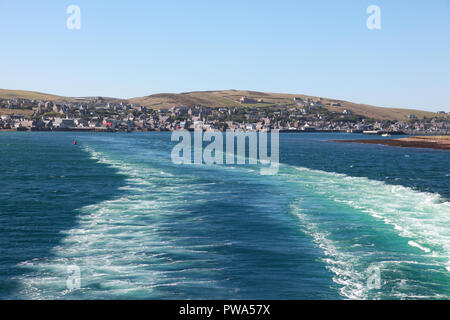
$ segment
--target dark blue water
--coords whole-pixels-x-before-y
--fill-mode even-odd
[[[0,250],[0,298],[47,299],[212,299],[397,299],[420,298],[448,299],[450,295],[450,187],[450,160],[448,151],[393,148],[373,145],[333,143],[327,140],[355,138],[359,135],[333,134],[280,134],[280,171],[276,176],[262,176],[257,168],[250,166],[198,166],[174,165],[169,157],[173,146],[169,133],[128,134],[24,133],[0,133]],[[69,290],[66,283],[69,266],[77,266],[81,272],[81,289]],[[371,267],[380,270],[380,288],[374,288],[367,285]],[[73,138],[80,143],[76,146],[72,145]]]

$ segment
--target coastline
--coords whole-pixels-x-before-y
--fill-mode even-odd
[[[422,148],[444,150],[450,150],[450,136],[417,136],[413,137],[392,139],[359,139],[351,140],[347,139],[343,140],[327,140],[331,142],[348,143],[374,144],[393,147],[412,148]],[[15,129],[0,129],[0,132],[101,132],[105,133],[128,132],[128,133],[137,132],[149,133],[154,132],[169,132],[172,130],[112,130],[109,128],[76,128],[56,129],[26,130]],[[279,132],[284,134],[295,133],[345,133],[340,131],[326,130],[304,131],[302,130],[280,130]],[[188,129],[188,131],[193,131],[195,130]]]
[[[348,143],[353,143],[374,144],[394,147],[413,148],[423,148],[445,150],[450,150],[450,136],[439,137],[430,136],[426,137],[412,137],[396,139],[387,139],[353,140],[329,140],[333,142]]]

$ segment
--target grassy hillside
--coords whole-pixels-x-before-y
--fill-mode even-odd
[[[269,93],[249,91],[226,90],[224,91],[216,91],[194,92],[175,94],[159,94],[143,97],[130,99],[131,102],[142,104],[148,107],[157,109],[162,108],[169,108],[175,105],[204,105],[212,107],[234,106],[242,106],[238,100],[243,96],[255,99],[262,99],[266,104],[257,104],[261,106],[273,104],[279,104],[295,106],[294,97],[299,97],[303,99],[311,98],[315,100],[319,99],[319,97],[308,96],[300,94],[296,95],[290,94]],[[355,114],[382,120],[407,120],[407,115],[414,114],[421,120],[424,116],[429,117],[439,116],[436,113],[418,110],[395,108],[388,108],[378,107],[327,98],[322,98],[322,103],[331,111],[341,112],[346,109],[350,110]],[[340,103],[342,106],[331,106],[335,103]]]
[[[0,89],[0,98],[5,99],[20,98],[34,100],[38,100],[63,101],[68,101],[66,102],[77,101],[73,98],[65,97],[54,95],[37,92],[30,91],[16,90],[10,90]]]
[[[292,94],[269,93],[250,91],[228,90],[212,91],[192,92],[175,94],[173,93],[164,93],[124,100],[109,98],[104,98],[105,102],[112,101],[128,101],[132,103],[140,104],[153,109],[159,109],[170,108],[176,105],[185,105],[189,106],[198,105],[206,106],[215,108],[227,106],[244,106],[239,103],[239,99],[243,96],[254,99],[263,99],[264,103],[248,105],[246,106],[266,106],[279,104],[290,106],[295,106],[294,97],[299,97],[303,99],[311,98],[315,100],[319,100],[319,97],[308,96],[300,94],[296,95]],[[346,109],[350,110],[355,114],[381,120],[408,120],[407,115],[414,114],[419,118],[441,116],[435,113],[424,111],[407,109],[378,107],[327,98],[322,98],[321,102],[331,111],[341,112]],[[22,98],[40,100],[47,100],[61,102],[66,102],[81,101],[78,99],[36,92],[16,90],[8,90],[0,89],[0,98],[8,99],[17,97]],[[88,101],[94,99],[87,97],[81,100]],[[340,103],[342,106],[331,106],[335,103]]]

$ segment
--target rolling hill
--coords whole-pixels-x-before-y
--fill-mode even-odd
[[[261,106],[275,104],[290,105],[295,106],[294,97],[298,97],[304,99],[310,98],[317,101],[319,97],[303,95],[258,92],[252,91],[224,90],[222,91],[214,91],[192,92],[176,94],[166,93],[168,94],[157,94],[144,97],[130,99],[131,102],[140,104],[154,109],[169,108],[175,105],[203,105],[213,107],[236,106],[243,106],[239,103],[239,99],[244,96],[255,100],[262,99],[264,103],[251,106]],[[374,106],[327,98],[320,98],[325,107],[331,111],[341,112],[344,110],[350,110],[355,114],[381,120],[406,120],[408,115],[414,114],[421,120],[424,116],[429,117],[439,116],[437,113],[425,111],[399,108],[387,108]],[[340,106],[333,106],[333,104],[340,104]]]
[[[127,101],[131,103],[139,104],[154,109],[163,109],[170,108],[176,105],[184,105],[188,106],[199,105],[215,108],[230,106],[243,106],[239,103],[239,99],[244,96],[255,100],[262,99],[264,103],[253,104],[244,106],[252,106],[261,107],[275,105],[295,106],[294,97],[298,97],[304,99],[310,98],[316,101],[319,99],[328,110],[340,112],[344,110],[350,110],[355,114],[380,120],[407,120],[409,114],[414,114],[419,118],[441,116],[436,113],[432,112],[411,109],[379,107],[328,98],[323,98],[298,94],[267,93],[263,92],[235,90],[222,90],[218,91],[203,91],[180,93],[163,93],[129,99],[104,98],[104,102],[113,101]],[[0,89],[0,98],[4,99],[21,98],[39,100],[48,100],[58,102],[88,101],[94,99],[89,97],[81,98],[66,97],[30,91]]]
[[[12,90],[0,89],[0,98],[5,99],[21,98],[25,99],[36,100],[46,100],[58,102],[71,102],[76,101],[76,99],[67,97],[60,96],[49,94],[31,91],[17,90]]]

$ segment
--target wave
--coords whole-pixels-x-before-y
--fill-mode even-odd
[[[361,177],[352,177],[341,174],[318,171],[302,168],[295,168],[303,178],[307,177],[308,181],[317,192],[337,202],[343,203],[394,227],[400,237],[411,239],[410,245],[433,255],[441,255],[446,258],[450,258],[450,202],[445,202],[440,195],[416,191],[410,188],[396,185],[389,185],[383,182],[376,181]]]
[[[302,196],[291,205],[291,211],[298,216],[304,232],[310,235],[315,243],[323,250],[329,270],[335,274],[334,282],[341,285],[340,292],[343,296],[350,299],[385,298],[414,298],[419,296],[404,294],[405,289],[398,285],[402,279],[395,280],[396,277],[409,277],[406,272],[400,272],[412,256],[420,264],[424,265],[444,281],[449,281],[450,249],[450,203],[443,200],[439,195],[421,192],[402,186],[392,185],[362,177],[351,177],[347,175],[299,167],[282,165],[280,172],[280,177]],[[366,287],[367,275],[365,271],[374,263],[381,267],[386,266],[394,256],[402,256],[403,260],[385,270],[387,274],[392,273],[391,279],[386,280],[386,285],[391,287],[392,292],[372,292]],[[449,286],[436,284],[437,290],[428,290],[427,298],[442,298],[450,296],[438,292],[442,291],[450,293]],[[353,222],[356,228],[367,228],[362,235],[350,230]],[[387,245],[391,242],[398,246],[399,253]],[[320,199],[321,210],[315,211],[313,207],[318,205]],[[395,240],[395,236],[405,239],[403,242]],[[391,227],[391,229],[382,228],[379,223]],[[360,236],[352,239],[348,239],[350,234]],[[373,237],[370,242],[363,237]],[[401,248],[408,245],[411,250]],[[390,237],[391,239],[379,239],[382,237]],[[329,213],[335,211],[335,216]]]

